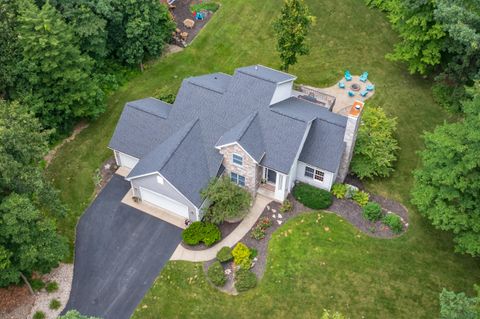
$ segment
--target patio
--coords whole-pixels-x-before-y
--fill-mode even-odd
[[[298,90],[294,91],[294,95],[297,96],[308,95],[313,97],[317,100],[319,105],[324,105],[323,100],[331,100],[331,96],[335,98],[331,111],[343,115],[347,115],[351,107],[356,100],[364,102],[375,94],[375,90],[369,91],[365,98],[359,94],[366,89],[368,85],[374,85],[368,80],[365,82],[360,81],[360,76],[352,76],[352,80],[347,82],[344,77],[343,77],[332,86],[327,88],[317,88],[305,85],[301,85]],[[345,84],[345,88],[340,88],[338,84],[339,82],[343,82]],[[354,91],[355,96],[349,96],[347,91]],[[359,87],[351,89],[352,84]],[[328,103],[325,107],[330,107]]]

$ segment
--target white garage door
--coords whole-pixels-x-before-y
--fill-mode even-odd
[[[188,207],[163,195],[154,192],[141,187],[140,188],[140,194],[142,201],[145,201],[175,214],[181,216],[185,218],[189,218]]]
[[[138,160],[135,158],[131,156],[127,155],[123,153],[118,152],[117,155],[120,162],[120,166],[123,166],[128,168],[132,168],[137,164]]]

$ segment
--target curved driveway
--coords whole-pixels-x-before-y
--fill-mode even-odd
[[[77,227],[75,253],[74,273],[72,287],[69,300],[63,312],[74,308],[84,315],[96,316],[106,319],[121,319],[130,317],[138,304],[176,248],[181,240],[181,229],[120,202],[131,186],[120,176],[114,175],[110,181],[80,219]]]

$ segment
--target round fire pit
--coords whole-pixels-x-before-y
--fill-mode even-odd
[[[350,87],[352,91],[359,91],[361,88],[359,84],[355,83],[353,83]]]

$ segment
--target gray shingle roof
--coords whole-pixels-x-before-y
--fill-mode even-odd
[[[274,83],[281,83],[295,80],[296,78],[295,76],[276,70],[260,65],[251,65],[253,66],[248,66],[236,69],[236,72],[240,72],[254,77]]]
[[[270,108],[274,112],[302,120],[307,121],[311,120],[315,118],[320,118],[325,121],[345,127],[348,119],[344,116],[334,113],[330,112],[327,108],[321,106],[296,97],[291,97],[287,99],[272,105]]]
[[[129,102],[126,104],[137,109],[162,118],[165,119],[167,118],[172,106],[172,105],[164,102],[160,100],[151,97],[149,98],[145,98],[140,100]]]
[[[215,73],[189,78],[188,81],[193,84],[219,93],[224,93],[227,89],[231,79],[231,76],[223,73]]]
[[[345,148],[344,137],[345,127],[334,124],[321,119],[317,119],[313,122],[310,130],[299,158],[299,160],[303,162],[331,172],[336,172],[340,164],[340,161]]]
[[[308,134],[301,157],[306,163],[325,169],[330,170],[340,162],[338,154],[343,152],[343,135],[347,119],[311,103],[293,97],[269,107],[271,99],[279,82],[294,80],[294,76],[261,66],[237,69],[233,77],[222,73],[189,78],[183,81],[173,106],[154,99],[144,99],[127,103],[108,147],[141,159],[129,176],[148,174],[158,171],[163,175],[194,204],[200,206],[201,202],[199,191],[208,184],[210,178],[217,176],[223,160],[222,156],[214,146],[224,143],[237,142],[262,165],[283,173],[288,174],[306,134]],[[318,149],[329,150],[319,154]],[[328,152],[334,153],[331,157]]]

